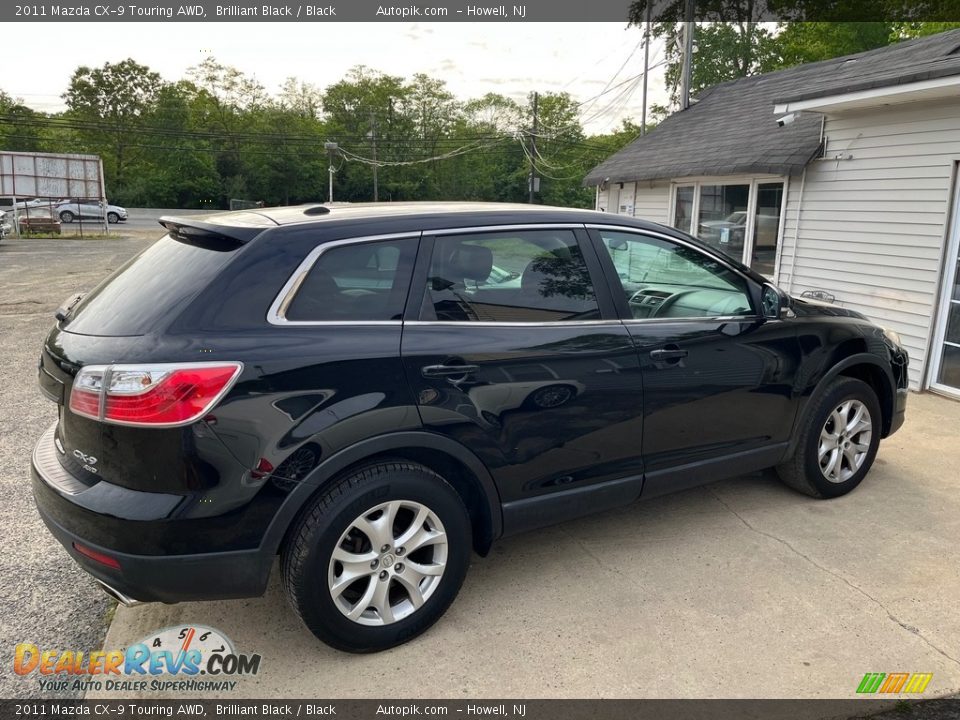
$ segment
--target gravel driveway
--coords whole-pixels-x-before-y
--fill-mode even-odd
[[[47,648],[92,650],[101,647],[112,604],[79,569],[60,546],[52,542],[34,506],[29,479],[30,452],[38,436],[56,418],[55,405],[44,399],[37,390],[36,371],[41,343],[54,322],[54,311],[71,292],[91,289],[105,275],[152,242],[147,239],[95,241],[71,240],[18,240],[7,238],[0,245],[0,345],[4,349],[0,370],[0,485],[4,497],[0,507],[0,536],[4,550],[0,557],[0,575],[6,583],[0,598],[0,633],[4,651],[3,671],[0,675],[0,698],[42,696],[34,678],[28,683],[10,672],[14,645],[28,641]]]

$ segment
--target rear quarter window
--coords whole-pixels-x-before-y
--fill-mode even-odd
[[[217,276],[236,254],[239,245],[210,247],[182,242],[167,235],[130,261],[85,297],[63,328],[70,333],[104,336],[130,336],[146,334],[160,329],[176,316]]]
[[[418,242],[415,237],[392,240],[349,242],[319,249],[320,254],[296,289],[292,300],[283,313],[283,320],[294,322],[353,322],[398,320],[402,319]]]

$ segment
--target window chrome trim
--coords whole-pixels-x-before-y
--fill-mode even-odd
[[[701,323],[710,322],[718,323],[739,322],[756,322],[763,319],[760,315],[736,315],[734,316],[690,316],[671,318],[667,317],[661,318],[640,318],[626,319],[621,322],[626,325],[657,323],[664,323],[671,324],[678,323],[697,322]]]
[[[748,288],[754,281],[724,258],[717,258],[703,251],[703,249],[688,241],[655,231],[627,226],[604,224],[586,224],[587,229],[604,230],[611,230],[641,236],[650,236],[679,244],[697,252],[710,259],[717,260],[747,283]],[[713,321],[725,322],[763,319],[762,314],[755,312],[751,315],[735,316],[701,316],[677,318],[625,318],[621,321],[625,324],[634,324],[654,322]]]
[[[584,229],[584,223],[540,223],[478,226],[459,228],[449,228],[423,231],[423,236],[433,236],[437,237],[451,235],[487,232],[502,231],[533,230],[552,230],[565,229],[569,230]]]
[[[423,234],[419,231],[346,238],[321,243],[310,252],[288,279],[272,303],[267,313],[267,320],[271,325],[280,326],[397,326],[402,325],[402,320],[355,320],[287,320],[286,314],[300,287],[314,265],[325,251],[335,248],[362,243],[404,239],[419,239]]]
[[[622,326],[622,321],[618,319],[604,319],[606,320],[536,321],[448,321],[412,320],[403,322],[407,326],[443,326],[466,327],[536,327],[559,328],[577,326]]]

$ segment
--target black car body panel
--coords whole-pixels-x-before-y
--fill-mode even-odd
[[[33,458],[33,486],[41,516],[74,558],[100,580],[136,600],[169,600],[256,595],[264,590],[274,557],[306,502],[339,472],[375,457],[399,457],[425,463],[453,482],[471,512],[475,548],[483,554],[498,537],[778,463],[789,455],[810,399],[836,373],[850,373],[874,383],[884,410],[884,437],[902,424],[907,382],[905,352],[856,312],[794,300],[776,319],[749,312],[737,317],[636,320],[629,316],[620,282],[593,228],[602,224],[682,242],[742,277],[757,308],[764,278],[677,230],[638,220],[574,210],[464,204],[400,205],[240,212],[196,219],[163,218],[170,233],[75,305],[49,334],[37,369],[42,392],[61,406],[58,424],[42,437]],[[533,323],[432,322],[420,320],[436,237],[500,227],[565,227],[581,251],[596,298],[596,313],[579,322]],[[88,365],[242,362],[242,371],[225,396],[197,421],[177,427],[133,427],[82,417],[69,409],[74,379]],[[368,322],[286,322],[276,312],[287,290],[294,291],[314,250],[346,240],[407,237],[414,256],[408,289],[394,317]],[[75,544],[115,557],[120,569],[90,560]],[[370,284],[353,292],[360,298],[380,291],[373,265]]]

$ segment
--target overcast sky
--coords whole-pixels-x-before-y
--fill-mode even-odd
[[[160,73],[166,80],[175,80],[209,55],[256,78],[271,92],[276,92],[285,78],[293,76],[322,88],[341,79],[349,68],[359,64],[407,78],[420,71],[443,81],[460,100],[496,92],[521,100],[531,91],[568,92],[580,102],[593,97],[608,87],[640,74],[643,68],[642,31],[622,23],[252,23],[20,23],[0,41],[0,88],[39,111],[63,110],[61,98],[73,70],[80,65],[96,66],[130,57]],[[584,106],[581,117],[589,134],[615,130],[622,118],[631,117],[639,124],[642,104],[640,83],[630,82]],[[664,103],[667,97],[661,67],[650,72],[647,103]],[[651,47],[651,65],[663,58],[662,48],[655,40]]]

